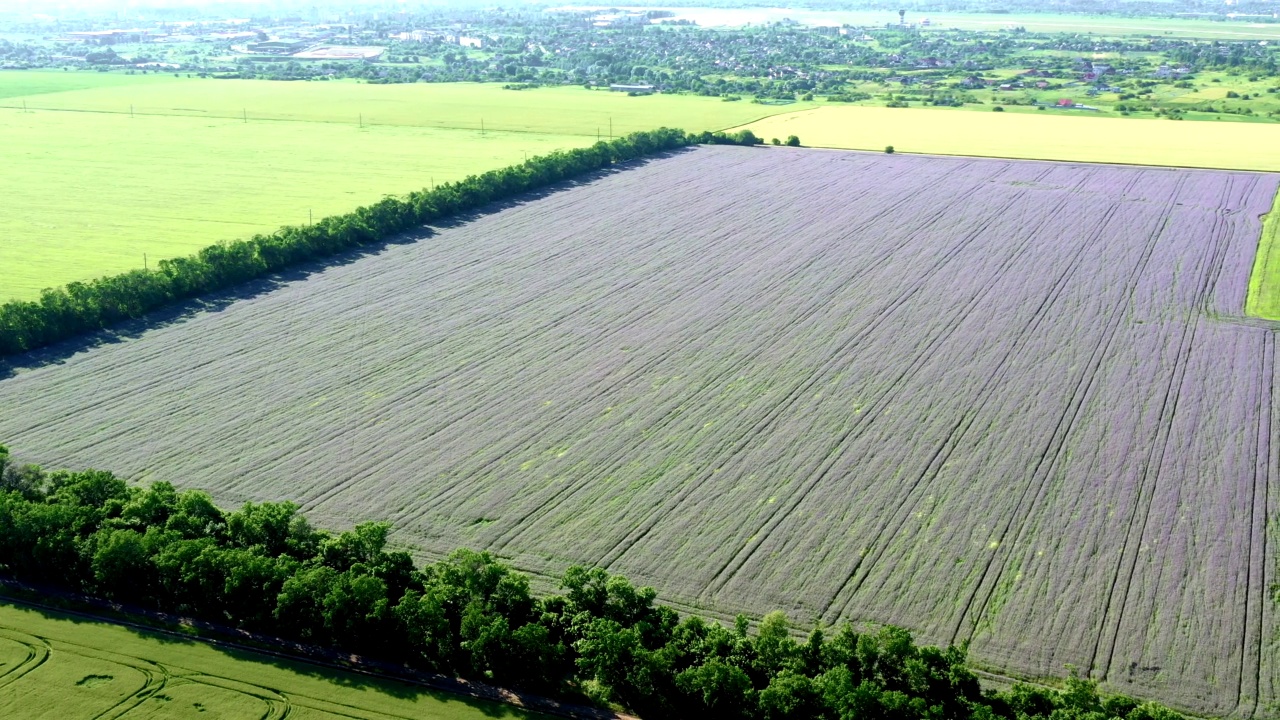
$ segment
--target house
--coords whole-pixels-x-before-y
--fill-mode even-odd
[[[1067,98],[1057,100],[1056,107],[1063,108],[1073,108],[1076,104],[1074,100]]]

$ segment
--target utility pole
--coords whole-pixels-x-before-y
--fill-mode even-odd
[[[308,210],[308,225],[309,227],[312,223],[312,210],[310,207]]]
[[[359,116],[359,126],[362,130],[363,126],[362,113],[360,113]]]
[[[242,109],[243,118],[243,122],[247,124],[247,109]]]
[[[144,253],[144,271],[148,271],[149,270],[148,266],[147,257],[146,253]]]
[[[131,103],[130,108],[130,115],[131,119],[134,118],[134,107]]]
[[[610,115],[609,122],[609,133],[610,141],[614,140],[613,139],[613,127],[612,118]]]
[[[482,118],[480,122],[482,136],[483,136],[485,135],[485,131],[484,122]]]

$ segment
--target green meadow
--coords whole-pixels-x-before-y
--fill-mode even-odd
[[[224,649],[200,642],[0,602],[0,717],[48,720],[221,718],[231,720],[290,717],[308,720],[369,720],[416,719],[435,720],[530,719],[546,717],[508,706],[246,651]]]
[[[515,91],[479,84],[372,85],[352,82],[279,82],[200,79],[98,73],[0,72],[0,198],[0,268],[0,300],[36,298],[44,288],[142,267],[163,258],[187,254],[212,243],[270,231],[284,224],[300,224],[380,199],[519,162],[526,157],[664,125],[694,130],[726,128],[807,104],[774,107],[681,96],[636,97],[578,87]]]

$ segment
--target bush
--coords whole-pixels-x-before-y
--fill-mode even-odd
[[[775,146],[779,146],[782,144],[780,140],[776,137],[771,139],[770,143]]]
[[[789,135],[785,143],[788,147],[800,147],[801,143],[800,139],[795,135]]]
[[[999,105],[997,105],[993,107],[993,112],[1004,112],[1004,107]]]
[[[887,145],[884,151],[887,154],[893,154],[895,151],[894,146],[890,145]]]

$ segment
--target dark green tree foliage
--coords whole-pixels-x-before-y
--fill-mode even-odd
[[[559,151],[514,165],[395,198],[390,197],[347,214],[328,217],[310,226],[285,226],[271,234],[207,247],[191,256],[162,260],[154,271],[137,270],[44,291],[38,301],[11,301],[0,306],[0,357],[17,354],[114,325],[174,302],[225,289],[305,261],[322,258],[384,240],[412,228],[610,166],[700,142],[756,144],[760,141],[747,130],[732,136],[706,133],[694,137],[681,130],[661,129],[636,133],[586,148]]]
[[[561,595],[534,597],[527,578],[487,553],[460,549],[439,562],[417,568],[406,553],[387,549],[389,524],[372,522],[337,534],[314,530],[292,503],[249,503],[234,512],[221,511],[206,494],[159,483],[140,489],[102,471],[50,472],[14,463],[0,445],[0,573],[405,664],[415,668],[470,677],[546,694],[626,708],[648,717],[783,720],[937,719],[1082,720],[1175,720],[1181,716],[1159,705],[1097,694],[1096,684],[1072,674],[1062,691],[1017,684],[1007,692],[983,692],[965,662],[964,648],[917,647],[908,631],[893,626],[863,634],[847,624],[827,634],[820,628],[800,639],[782,613],[766,614],[752,633],[744,616],[729,628],[655,604],[656,593],[598,568],[570,567],[561,578]]]

